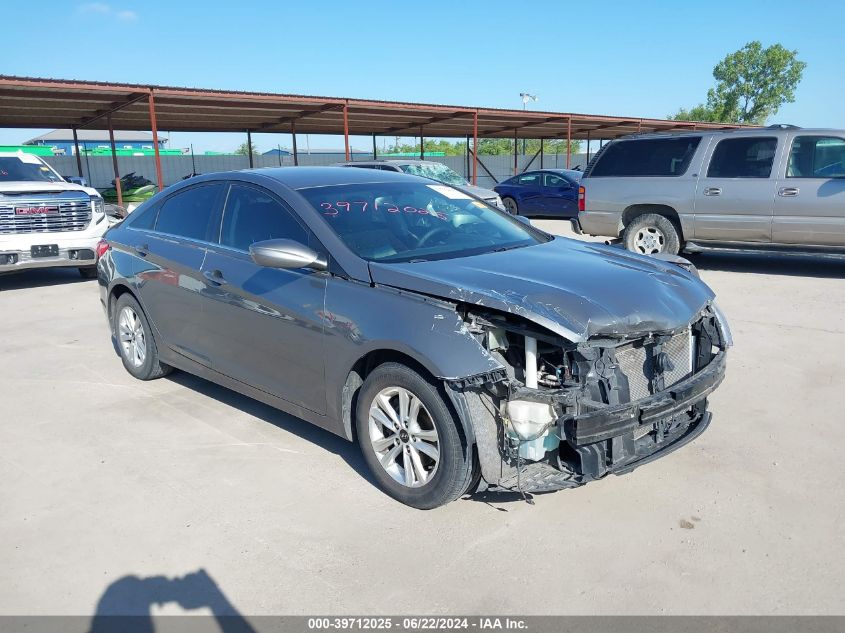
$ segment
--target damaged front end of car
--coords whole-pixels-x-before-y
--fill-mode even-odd
[[[685,325],[662,331],[614,331],[608,334],[598,333],[573,341],[518,315],[464,303],[456,307],[468,331],[503,368],[483,375],[445,381],[446,389],[459,415],[473,431],[484,487],[531,492],[541,492],[579,486],[612,473],[621,475],[687,444],[703,432],[711,421],[706,399],[723,380],[727,348],[733,344],[728,326],[718,308],[711,300]]]

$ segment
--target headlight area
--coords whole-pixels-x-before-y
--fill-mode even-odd
[[[504,367],[504,372],[446,382],[447,390],[460,415],[471,422],[484,481],[488,486],[530,493],[578,486],[613,473],[624,473],[682,446],[698,436],[708,426],[707,397],[723,380],[728,342],[712,307],[708,306],[690,323],[675,330],[628,337],[594,338],[575,344],[517,316],[472,308],[462,313],[468,329],[486,351]]]
[[[98,196],[91,196],[91,201],[92,213],[94,224],[98,224],[105,219],[105,206],[103,198]]]

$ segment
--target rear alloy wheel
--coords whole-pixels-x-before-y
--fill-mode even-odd
[[[430,509],[452,501],[465,492],[472,481],[475,473],[472,454],[458,429],[458,424],[436,386],[408,367],[397,363],[386,363],[376,368],[366,379],[358,396],[356,431],[363,455],[374,477],[385,492],[405,504],[422,509]]]
[[[680,249],[680,240],[678,232],[673,222],[664,216],[652,213],[647,213],[636,218],[624,229],[624,243],[627,250],[640,254],[651,255],[662,253],[677,254]]]
[[[121,359],[126,370],[136,378],[143,380],[151,380],[165,375],[171,371],[170,366],[160,362],[156,345],[148,322],[139,304],[129,293],[120,296],[116,302],[114,309],[114,330]]]

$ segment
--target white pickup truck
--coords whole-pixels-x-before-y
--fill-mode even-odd
[[[84,278],[96,277],[97,244],[109,225],[105,212],[103,199],[95,189],[68,182],[37,156],[19,152],[15,153],[0,153],[0,273],[33,268],[56,267],[77,267]]]

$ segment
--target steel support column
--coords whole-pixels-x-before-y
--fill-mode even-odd
[[[372,132],[372,140],[373,156],[373,160],[377,160],[377,147],[376,134]]]
[[[420,160],[425,160],[424,147],[424,143],[423,128],[424,127],[420,126]]]
[[[477,185],[477,166],[478,161],[477,157],[478,147],[478,110],[474,110],[473,127],[473,156],[472,179],[472,184]]]
[[[72,128],[72,129],[76,160],[77,164],[78,175],[81,179],[83,176],[82,165],[79,144],[78,139],[78,135],[76,127]]]
[[[470,178],[470,174],[471,170],[470,163],[470,136],[466,134],[466,142],[465,165],[465,177],[468,181]]]
[[[540,140],[540,147],[539,151],[540,157],[540,169],[544,169],[544,140],[542,137]]]
[[[253,147],[251,139],[251,131],[246,129],[247,137],[247,149],[249,162],[248,163],[250,168],[253,168],[254,165],[253,160]]]
[[[298,159],[297,143],[296,134],[296,128],[295,121],[291,121],[291,125],[292,145],[294,166],[299,166]],[[281,159],[281,152],[280,154],[280,161]]]
[[[349,140],[348,108],[348,101],[343,106],[343,123],[344,131],[345,153],[345,161],[351,161],[351,156]]]
[[[590,133],[588,130],[587,135],[587,156],[586,161],[588,165],[590,161]]]
[[[153,137],[153,143],[155,166],[157,182],[159,191],[164,189],[162,170],[158,140],[157,121],[155,110],[154,97],[152,89],[149,94],[148,104],[152,135]]]
[[[513,163],[513,172],[515,176],[518,172],[518,142],[517,133],[515,130],[514,135],[514,140]]]
[[[566,168],[570,170],[571,158],[571,152],[572,122],[571,115],[567,120],[567,143],[566,164]]]
[[[122,190],[118,165],[114,136],[114,132],[112,124],[111,114],[109,112],[107,119],[112,157],[114,176],[114,180],[117,196],[118,206],[122,208],[123,206]]]

